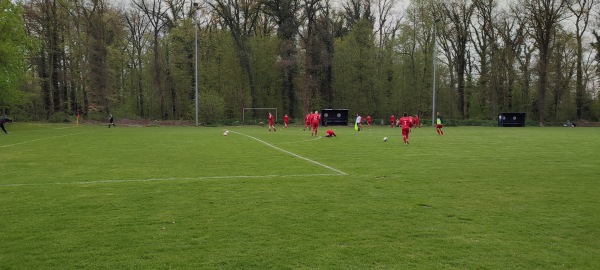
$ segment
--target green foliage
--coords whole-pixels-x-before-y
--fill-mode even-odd
[[[212,125],[218,123],[219,120],[224,117],[225,107],[225,101],[218,93],[210,91],[210,92],[203,93],[199,94],[199,117],[205,124]]]
[[[2,0],[0,3],[0,109],[12,108],[17,104],[25,101],[25,96],[22,92],[18,91],[18,87],[23,83],[27,63],[25,60],[27,52],[31,47],[32,43],[30,38],[26,34],[24,25],[21,19],[23,12],[21,4],[8,0]]]
[[[376,53],[371,26],[367,20],[361,20],[356,25],[354,29],[344,38],[336,42],[336,48],[333,61],[333,71],[334,75],[333,90],[334,100],[340,108],[347,108],[354,112],[365,114],[376,110],[379,95],[375,93],[379,91],[375,88],[376,72]]]
[[[239,63],[235,47],[231,36],[228,32],[221,30],[216,30],[208,32],[203,32],[200,40],[204,53],[202,53],[201,66],[199,72],[201,79],[199,89],[200,92],[213,91],[217,93],[227,101],[225,105],[225,118],[242,118],[242,108],[251,106],[251,97],[247,79]]]
[[[252,71],[254,74],[257,96],[255,99],[257,100],[256,107],[273,107],[282,108],[282,97],[281,84],[279,75],[279,71],[275,67],[275,62],[277,58],[279,41],[274,37],[253,37],[250,41],[250,45],[252,53],[251,61],[253,66]]]
[[[353,128],[334,127],[338,137],[317,139],[296,127],[269,133],[265,127],[228,127],[230,136],[222,136],[224,128],[166,127],[119,127],[109,129],[104,125],[50,125],[15,122],[7,125],[10,135],[0,135],[0,229],[0,255],[3,268],[14,269],[156,269],[478,269],[600,269],[599,253],[600,213],[597,157],[600,145],[598,128],[519,128],[445,127],[446,135],[439,137],[431,126],[412,130],[410,146],[403,146],[399,128],[379,127],[356,132]],[[283,152],[241,134],[251,136],[288,152]]]

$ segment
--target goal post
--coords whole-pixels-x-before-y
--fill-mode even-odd
[[[243,108],[242,118],[242,123],[256,121],[258,122],[268,120],[267,116],[270,111],[274,116],[276,121],[278,120],[278,112],[277,108]]]

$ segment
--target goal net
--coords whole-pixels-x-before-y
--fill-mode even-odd
[[[268,116],[269,112],[274,115],[275,121],[278,121],[278,113],[277,108],[243,108],[243,117],[242,122],[248,124],[253,124],[262,122],[264,123],[268,123]]]

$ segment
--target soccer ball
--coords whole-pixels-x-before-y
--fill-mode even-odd
[[[223,136],[227,136],[229,132],[230,131],[225,131],[223,134]]]
[[[388,138],[386,137],[383,138],[384,142],[387,142]]]

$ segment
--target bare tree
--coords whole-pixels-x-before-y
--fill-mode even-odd
[[[576,77],[576,98],[577,118],[582,119],[582,112],[584,108],[585,92],[585,86],[583,80],[583,40],[585,32],[588,26],[591,11],[596,1],[594,0],[575,0],[573,5],[568,6],[569,10],[575,18],[574,22],[576,31],[577,50]]]
[[[316,46],[317,18],[318,14],[323,7],[320,0],[303,0],[303,11],[302,15],[303,29],[299,34],[301,38],[303,47],[305,52],[304,61],[304,76],[302,94],[303,112],[304,114],[309,113],[312,109],[313,104],[311,101],[314,94],[318,95],[316,92],[318,84],[317,79],[314,75],[315,71],[314,55],[316,55]]]
[[[163,0],[154,0],[150,3],[146,2],[151,0],[133,0],[133,5],[135,6],[145,14],[148,19],[148,21],[152,27],[154,63],[154,86],[159,95],[159,98],[161,119],[166,119],[167,115],[165,105],[165,92],[163,88],[161,75],[162,69],[160,58],[159,44],[160,42],[159,38],[162,30],[166,25],[166,20],[165,20],[168,9],[163,6]]]
[[[378,35],[379,48],[383,49],[385,43],[388,39],[391,34],[396,32],[399,28],[399,24],[402,18],[393,18],[393,14],[394,8],[397,4],[397,0],[375,0],[377,4],[375,8],[377,12],[376,16],[377,26],[375,33]]]
[[[520,59],[526,59],[526,57],[521,58],[520,56],[525,40],[525,30],[526,24],[524,20],[520,20],[517,15],[512,17],[509,15],[504,14],[498,21],[495,27],[497,31],[499,39],[499,57],[500,64],[498,68],[501,68],[505,82],[503,88],[503,99],[502,108],[512,110],[514,103],[514,92],[518,78],[516,66]],[[523,70],[522,77],[528,77],[529,72],[527,70]],[[528,92],[525,88],[523,92]]]
[[[298,34],[300,23],[300,12],[302,7],[300,0],[274,0],[265,2],[265,11],[269,16],[273,17],[278,28],[277,35],[281,41],[279,49],[279,58],[277,62],[277,66],[280,70],[281,75],[283,106],[283,112],[290,112],[290,117],[295,118],[296,92],[296,85],[295,81],[298,74],[299,68],[297,56],[296,38]]]
[[[223,26],[228,28],[236,46],[239,60],[242,68],[246,74],[252,98],[252,107],[256,107],[257,103],[256,89],[254,76],[251,67],[250,51],[249,38],[255,33],[257,25],[262,9],[263,2],[258,0],[215,0],[208,3],[217,14],[222,21]]]
[[[475,8],[474,12],[475,18],[472,22],[473,35],[471,35],[475,51],[479,58],[479,65],[475,67],[479,70],[478,89],[481,93],[479,102],[481,106],[490,103],[492,107],[492,114],[497,112],[498,101],[499,92],[498,88],[500,84],[498,76],[498,69],[490,68],[497,60],[497,55],[496,31],[494,27],[494,23],[495,10],[498,5],[497,0],[474,0],[473,4]]]
[[[368,20],[374,26],[375,18],[371,12],[372,7],[371,0],[346,0],[348,1],[342,2],[342,6],[344,10],[344,15],[349,28],[353,28],[356,23],[363,18]]]
[[[539,125],[544,127],[546,112],[546,98],[548,79],[548,66],[550,61],[552,49],[552,42],[555,37],[555,29],[560,22],[564,19],[565,9],[571,0],[523,0],[522,4],[528,12],[529,25],[532,29],[531,33],[535,41],[535,45],[539,52],[538,71],[539,80],[538,87],[538,98],[537,102],[539,117]]]
[[[465,90],[465,77],[467,69],[468,58],[468,50],[467,46],[470,39],[470,29],[471,19],[475,6],[471,3],[465,0],[445,1],[442,5],[445,15],[448,19],[450,25],[451,26],[445,29],[445,33],[448,38],[449,45],[455,56],[454,60],[455,64],[457,84],[456,87],[458,98],[458,102],[461,117],[468,117],[468,94]]]
[[[125,19],[128,27],[129,33],[128,39],[131,47],[128,52],[129,54],[131,67],[133,71],[131,75],[132,85],[132,89],[135,89],[132,94],[136,100],[135,100],[137,115],[141,117],[147,116],[145,108],[145,95],[143,89],[143,77],[144,63],[143,59],[144,51],[147,42],[146,35],[148,32],[148,25],[147,17],[137,9],[130,9],[125,15]]]

